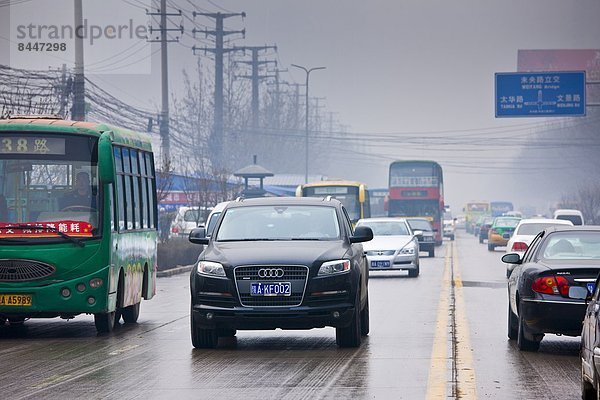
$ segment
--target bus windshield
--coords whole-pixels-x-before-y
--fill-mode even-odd
[[[19,242],[27,242],[31,240],[65,240],[65,236],[60,236],[57,232],[76,237],[91,237],[99,234],[98,212],[100,203],[97,187],[97,139],[89,137],[52,136],[42,147],[44,138],[35,136],[15,138],[3,135],[0,139],[0,232],[0,239],[19,238]],[[27,146],[31,143],[37,143],[38,150]]]
[[[414,217],[432,217],[437,220],[440,217],[439,202],[438,200],[394,200],[389,202],[389,216]]]
[[[356,221],[361,218],[361,212],[359,200],[359,188],[350,186],[319,186],[315,187],[310,187],[304,188],[304,195],[307,197],[321,197],[330,196],[340,201],[346,209],[351,220]]]

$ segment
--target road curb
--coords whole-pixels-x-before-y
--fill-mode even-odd
[[[193,265],[188,265],[186,266],[178,266],[174,268],[157,272],[157,277],[169,277],[180,274],[188,272],[190,272],[193,267]]]

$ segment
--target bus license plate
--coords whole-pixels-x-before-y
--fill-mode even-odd
[[[27,307],[32,306],[32,295],[28,294],[0,294],[0,306],[14,306]]]
[[[250,294],[253,296],[291,296],[291,282],[269,282],[263,283],[259,282],[255,282],[251,284],[251,290]]]
[[[388,260],[384,260],[380,261],[371,261],[371,267],[374,268],[389,268],[390,266],[390,261]]]

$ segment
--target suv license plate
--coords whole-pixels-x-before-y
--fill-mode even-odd
[[[251,290],[250,292],[251,296],[291,296],[291,282],[255,282],[251,284]]]

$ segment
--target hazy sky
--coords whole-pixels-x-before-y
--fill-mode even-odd
[[[304,74],[290,67],[291,62],[307,66],[327,66],[326,70],[311,74],[310,87],[312,95],[326,97],[327,110],[336,112],[336,120],[349,126],[350,136],[369,138],[371,134],[386,134],[397,139],[386,142],[381,135],[374,135],[377,140],[365,146],[364,154],[347,155],[334,171],[348,171],[348,178],[365,180],[373,188],[387,185],[387,168],[391,160],[403,158],[438,159],[445,170],[447,202],[458,206],[470,199],[494,198],[511,199],[520,197],[506,190],[512,179],[522,180],[522,175],[507,167],[506,161],[519,151],[518,145],[512,148],[496,147],[494,142],[500,137],[530,133],[530,127],[544,122],[539,119],[494,119],[494,73],[516,71],[518,49],[600,49],[600,0],[509,0],[497,1],[463,0],[450,1],[406,0],[212,0],[169,0],[170,4],[191,12],[193,3],[199,11],[246,12],[247,18],[231,18],[225,21],[228,28],[246,30],[246,40],[236,40],[237,45],[278,44],[279,67],[290,69],[284,78],[303,83]],[[156,54],[152,59],[152,73],[147,75],[104,75],[90,78],[124,101],[147,108],[154,108],[160,104],[159,61]],[[195,42],[190,36],[184,36],[182,43],[170,45],[170,84],[174,91],[181,91],[181,69],[193,70],[196,58],[189,49]],[[0,9],[0,63],[8,64],[8,8]],[[460,146],[445,147],[428,139],[432,136],[460,137],[477,142],[479,147],[461,151]],[[37,3],[36,9],[44,12],[72,14],[72,10],[56,10],[51,1],[33,0],[22,7]],[[546,186],[538,189],[549,199],[554,189]],[[213,20],[197,17],[204,25],[213,26]],[[414,137],[423,136],[423,142],[415,144]],[[190,21],[183,19],[184,27],[191,28]],[[495,163],[503,167],[496,171],[492,168]],[[134,6],[141,2],[129,0]]]

